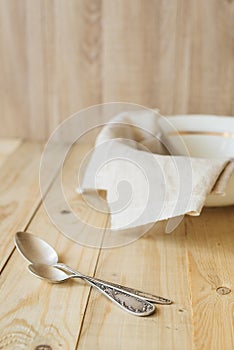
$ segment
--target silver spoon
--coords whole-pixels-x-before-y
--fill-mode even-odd
[[[115,288],[111,286],[107,286],[102,283],[97,283],[97,280],[91,278],[87,278],[82,275],[78,273],[69,275],[55,266],[51,265],[37,264],[30,264],[28,267],[29,271],[38,277],[45,279],[48,281],[57,283],[65,281],[71,278],[81,278],[83,279],[92,286],[99,290],[103,294],[116,304],[126,311],[137,316],[147,316],[151,314],[155,311],[155,306],[149,302],[142,298],[137,297],[130,294],[120,289]]]
[[[46,264],[35,263],[29,266],[30,271],[42,278],[52,281],[60,282],[67,279],[62,273],[66,273],[63,270],[70,272],[74,277],[81,278],[94,287],[116,304],[126,311],[137,316],[147,316],[151,314],[155,311],[155,306],[143,298],[133,295],[127,292],[99,282],[93,278],[84,275],[63,264],[47,264],[55,262],[55,255],[57,256],[56,252],[45,242],[39,238],[30,234],[22,232],[16,233],[15,241],[16,245],[21,254],[28,260],[34,259],[37,261],[41,261],[45,260]],[[43,259],[45,252],[49,254]],[[42,250],[46,248],[46,251]]]
[[[156,298],[153,294],[146,293],[127,287],[116,284],[111,282],[107,282],[99,279],[95,279],[91,277],[83,275],[79,273],[79,274],[70,271],[75,271],[69,268],[69,272],[66,267],[64,272],[64,266],[60,265],[61,264],[55,265],[49,265],[41,264],[35,263],[37,264],[31,264],[27,267],[31,273],[38,277],[46,280],[53,283],[59,283],[64,282],[72,278],[85,278],[89,282],[97,283],[98,282],[108,288],[114,289],[119,292],[123,291],[130,295],[134,297],[138,297],[149,302],[155,303]],[[157,303],[159,303],[158,298],[161,297],[157,297]],[[164,300],[166,299],[160,298]],[[148,298],[145,297],[148,296]]]
[[[54,248],[42,239],[36,236],[26,232],[17,232],[15,236],[15,244],[18,250],[25,259],[34,264],[52,265],[67,272],[69,272],[70,276],[69,278],[76,277],[73,275],[78,273],[81,278],[90,278],[92,277],[86,276],[67,266],[58,262],[58,256]],[[91,279],[109,286],[123,290],[133,295],[135,295],[148,301],[154,303],[168,305],[172,303],[172,301],[168,299],[148,293],[144,292],[117,284],[93,278]],[[61,282],[58,276],[57,283]],[[55,274],[53,282],[55,282]]]
[[[44,279],[52,283],[58,283],[65,282],[65,281],[76,277],[76,275],[66,272],[58,268],[53,265],[49,265],[34,263],[36,264],[31,264],[28,266],[28,270],[33,274],[38,277],[42,279]]]
[[[122,307],[133,314],[138,314],[143,316],[148,315],[155,311],[155,307],[149,303],[148,297],[154,302],[170,304],[170,300],[148,294],[129,288],[92,278],[84,275],[63,264],[58,263],[58,257],[56,251],[45,241],[33,235],[26,232],[18,232],[15,237],[15,243],[17,248],[24,258],[33,263],[47,265],[51,266],[51,268],[46,270],[44,267],[42,274],[42,269],[38,270],[34,265],[34,274],[43,278],[46,278],[51,281],[51,273],[53,273],[53,282],[61,282],[66,280],[68,278],[61,278],[61,271],[59,276],[58,268],[70,273],[69,278],[74,277],[80,277],[100,291]],[[134,298],[136,298],[139,304],[141,301],[142,308],[135,309],[131,304]],[[127,300],[120,299],[120,294],[126,298],[127,295]],[[53,266],[56,270],[51,270]]]

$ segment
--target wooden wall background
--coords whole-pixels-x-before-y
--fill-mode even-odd
[[[126,101],[160,108],[162,114],[189,113],[205,113],[234,115],[234,1],[229,0],[0,0],[0,1],[0,136],[45,139],[63,119],[82,108],[103,102],[114,101]]]

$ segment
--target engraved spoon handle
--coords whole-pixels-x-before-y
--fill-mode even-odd
[[[120,286],[117,288],[107,283],[99,281],[94,278],[84,275],[77,271],[63,264],[57,263],[59,264],[53,265],[55,266],[71,272],[72,272],[73,276],[77,278],[81,278],[101,292],[104,295],[124,310],[134,315],[139,316],[147,316],[155,312],[155,306],[145,299],[132,294],[127,291],[120,288]]]
[[[97,281],[102,282],[111,287],[113,287],[117,289],[121,289],[127,292],[132,295],[137,296],[146,300],[153,303],[165,305],[168,305],[172,303],[172,301],[163,297],[157,296],[150,293],[145,292],[132,288],[124,286],[111,282],[104,281],[100,279],[96,279]]]
[[[125,291],[115,287],[106,285],[106,284],[85,276],[80,276],[80,274],[76,275],[74,273],[74,277],[81,278],[101,292],[104,295],[124,310],[136,316],[147,316],[155,312],[155,306],[146,300],[133,295]]]
[[[59,264],[53,265],[55,266],[76,275],[77,273],[79,274],[81,278],[86,278],[95,282],[99,282],[106,286],[106,287],[113,288],[120,291],[124,291],[133,296],[135,296],[146,300],[152,303],[167,305],[171,304],[173,302],[169,299],[168,299],[148,293],[128,287],[117,284],[99,279],[96,279],[92,277],[85,275],[84,275],[62,263],[57,263]]]

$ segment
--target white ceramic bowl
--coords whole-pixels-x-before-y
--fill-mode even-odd
[[[163,117],[159,119],[159,124],[164,140],[171,154],[185,155],[194,157],[211,158],[234,158],[234,117],[230,117],[207,115],[177,115],[175,116]],[[209,195],[206,202],[206,206],[219,206],[234,205],[234,173],[228,183],[226,189],[226,196],[221,196]]]

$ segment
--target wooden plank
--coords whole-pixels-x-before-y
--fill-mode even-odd
[[[83,164],[86,157],[90,152],[91,145],[81,144],[75,144],[68,153],[61,173],[54,182],[43,203],[52,220],[63,233],[71,239],[82,245],[100,248],[103,238],[103,231],[104,223],[107,223],[108,215],[108,208],[104,200],[103,202],[102,200],[104,212],[100,211],[98,207],[91,205],[95,202],[90,201],[94,195],[91,194],[91,199],[85,195],[78,195],[76,190],[79,185],[79,174],[84,171]],[[63,197],[61,197],[60,188],[62,188]],[[98,222],[102,225],[99,228]]]
[[[0,200],[0,218],[1,216],[0,228],[3,233],[0,238],[0,271],[10,255],[14,246],[13,239],[15,232],[19,230],[24,230],[41,201],[41,195],[39,189],[39,173],[41,157],[43,146],[42,144],[34,144],[29,142],[25,142],[6,160],[0,174],[0,191],[1,195]],[[45,172],[46,181],[44,184],[44,192],[45,194],[54,178],[58,169],[53,165],[55,164],[52,160],[59,158],[62,145],[57,145],[49,155],[49,159],[51,159]]]
[[[1,326],[0,335],[0,347],[3,349],[14,349],[18,348],[27,349],[34,349],[38,346],[46,345],[54,349],[62,349],[66,350],[75,349],[77,339],[85,312],[90,290],[89,286],[81,281],[67,282],[63,284],[52,285],[33,276],[26,270],[27,264],[15,251],[3,272],[1,279],[1,292],[0,299],[2,307],[0,313],[0,322]],[[41,208],[28,230],[47,240],[58,252],[63,261],[85,273],[92,275],[94,271],[98,254],[98,250],[81,246],[72,242],[66,238],[56,230],[48,219],[46,212]],[[99,220],[96,224],[100,225]]]
[[[192,24],[191,41],[190,79],[189,97],[188,102],[190,113],[212,113],[222,115],[234,115],[233,104],[234,76],[233,45],[233,37],[234,27],[233,14],[234,16],[233,4],[230,0],[221,2],[217,0],[213,1],[204,1],[200,0],[191,2],[192,16],[193,26]]]
[[[20,145],[22,141],[23,140],[17,139],[10,139],[4,138],[6,139],[0,139],[0,166],[2,165],[9,155],[13,153]]]
[[[29,274],[26,268],[28,263],[23,260],[16,250],[2,273],[1,284],[0,303],[5,306],[0,308],[0,349],[39,349],[43,348],[71,350],[76,348],[77,339],[89,297],[90,287],[81,281],[72,281],[61,284],[52,285]],[[60,232],[52,224],[42,205],[29,226],[29,231],[45,239],[57,250],[62,261],[83,272],[91,275],[95,272],[96,263],[99,253],[98,249],[84,247],[69,240]],[[81,196],[74,195],[75,189],[72,184],[75,177],[74,171],[82,160],[87,149],[85,147],[76,152],[71,152],[64,166],[64,185],[74,190],[67,189],[68,201],[73,202],[75,208],[79,210],[81,217],[89,216],[88,221],[97,226],[105,228],[107,217],[87,207]],[[80,224],[79,230],[86,230],[86,222]],[[61,216],[70,214],[61,212]],[[52,187],[57,185],[55,181]]]
[[[142,0],[116,1],[114,5],[110,0],[103,0],[103,17],[105,20],[103,23],[103,101],[118,101],[138,103],[148,107],[158,107],[164,113],[172,113],[173,109],[173,100],[175,85],[175,67],[176,21],[178,1],[156,1],[158,0],[146,1]]]
[[[196,350],[223,349],[234,349],[234,334],[233,330],[234,326],[233,310],[234,304],[234,278],[233,274],[234,258],[233,252],[234,248],[233,232],[234,228],[234,207],[228,207],[224,208],[214,208],[206,209],[199,218],[187,217],[188,251],[188,260],[190,272],[192,304],[193,311],[194,342]]]
[[[233,207],[205,209],[200,217],[186,217],[182,224],[170,236],[164,233],[164,223],[157,224],[148,234],[131,244],[118,248],[101,250],[88,248],[71,242],[52,225],[44,208],[41,206],[30,224],[29,230],[45,239],[55,247],[63,261],[85,273],[164,296],[172,299],[175,304],[168,306],[158,306],[156,314],[146,318],[137,318],[125,313],[96,292],[92,290],[82,282],[71,282],[59,285],[50,285],[30,275],[26,270],[27,263],[15,251],[5,266],[0,278],[0,348],[8,350],[23,349],[39,349],[43,346],[54,349],[123,349],[130,348],[165,349],[230,349],[234,347],[233,330],[233,244],[232,233],[234,226]],[[15,197],[16,189],[23,200],[19,214],[26,210],[26,200],[32,207],[34,192],[36,187],[28,174],[36,175],[41,146],[26,143],[18,148],[5,163],[0,180],[0,191],[7,199]],[[83,198],[74,192],[81,163],[90,148],[78,145],[69,153],[64,166],[62,179],[65,193],[71,207],[82,219],[79,228],[86,236],[89,229],[87,223],[104,230],[108,217],[90,208]],[[12,228],[9,222],[8,228],[2,230],[4,240],[8,235],[12,244]],[[58,176],[49,192],[55,187],[60,180]],[[70,214],[66,212],[57,212],[62,217]],[[107,245],[109,238],[106,234],[103,244]],[[31,188],[31,196],[27,193]],[[58,205],[55,210],[61,209]]]
[[[121,101],[142,104],[148,107],[158,107],[163,114],[186,113],[206,113],[226,115],[234,115],[233,95],[234,87],[233,42],[233,1],[203,0],[194,1],[178,0],[174,1],[142,0],[97,0],[81,1],[1,0],[0,5],[0,64],[1,68],[0,95],[1,136],[37,139],[46,139],[60,122],[82,108],[108,101]],[[98,113],[93,119],[99,123]]]
[[[0,36],[1,95],[0,100],[1,130],[1,136],[15,136],[34,139],[45,139],[62,120],[84,107],[101,102],[101,88],[100,84],[101,70],[101,0],[81,1],[72,0],[68,1],[27,1],[2,0],[0,4],[0,21],[1,25]]]
[[[41,12],[45,19],[45,39],[41,39],[44,44],[44,52],[48,63],[47,68],[48,85],[47,102],[47,112],[44,117],[47,123],[47,135],[54,131],[58,124],[81,109],[96,104],[101,103],[101,66],[102,38],[101,31],[102,23],[101,0],[81,1],[72,0],[67,2],[67,1],[44,2]],[[34,5],[29,1],[30,8],[33,9]],[[41,0],[37,1],[41,4]],[[36,25],[40,25],[38,21]]]
[[[14,247],[13,238],[14,234],[18,230],[24,229],[39,203],[40,199],[38,178],[40,158],[42,150],[42,146],[38,144],[23,143],[5,162],[4,167],[2,167],[0,175],[0,191],[1,195],[0,200],[0,209],[1,216],[0,227],[2,233],[0,239],[0,271]]]
[[[159,223],[148,234],[135,242],[123,247],[105,250],[101,252],[96,273],[97,277],[130,286],[172,299],[174,303],[168,306],[158,306],[156,314],[146,318],[139,318],[128,315],[104,300],[94,291],[92,291],[88,309],[86,313],[78,345],[78,349],[133,349],[174,349],[183,350],[192,349],[192,334],[191,307],[189,298],[190,290],[188,278],[185,228],[183,224],[171,235],[164,234],[164,223]]]
[[[22,1],[16,2],[11,0],[9,1],[2,1],[0,5],[1,10],[0,15],[1,29],[0,34],[1,70],[2,78],[0,83],[2,93],[0,107],[2,119],[4,122],[1,132],[1,136],[15,136],[23,138],[29,138],[31,134],[41,136],[46,134],[46,123],[44,116],[46,113],[46,97],[47,92],[46,77],[47,71],[44,47],[45,43],[45,37],[42,29],[44,22],[42,12],[40,8],[42,3],[35,1],[32,8],[29,1]]]
[[[191,60],[193,59],[192,54],[193,30],[193,26],[194,20],[192,2],[184,0],[180,0],[177,7],[175,41],[176,41],[174,59],[175,57],[174,70],[175,68],[174,77],[174,83],[173,90],[174,88],[173,107],[173,113],[182,114],[191,113],[189,101],[190,101],[190,89],[194,83],[191,79]],[[203,112],[201,108],[200,113]]]

